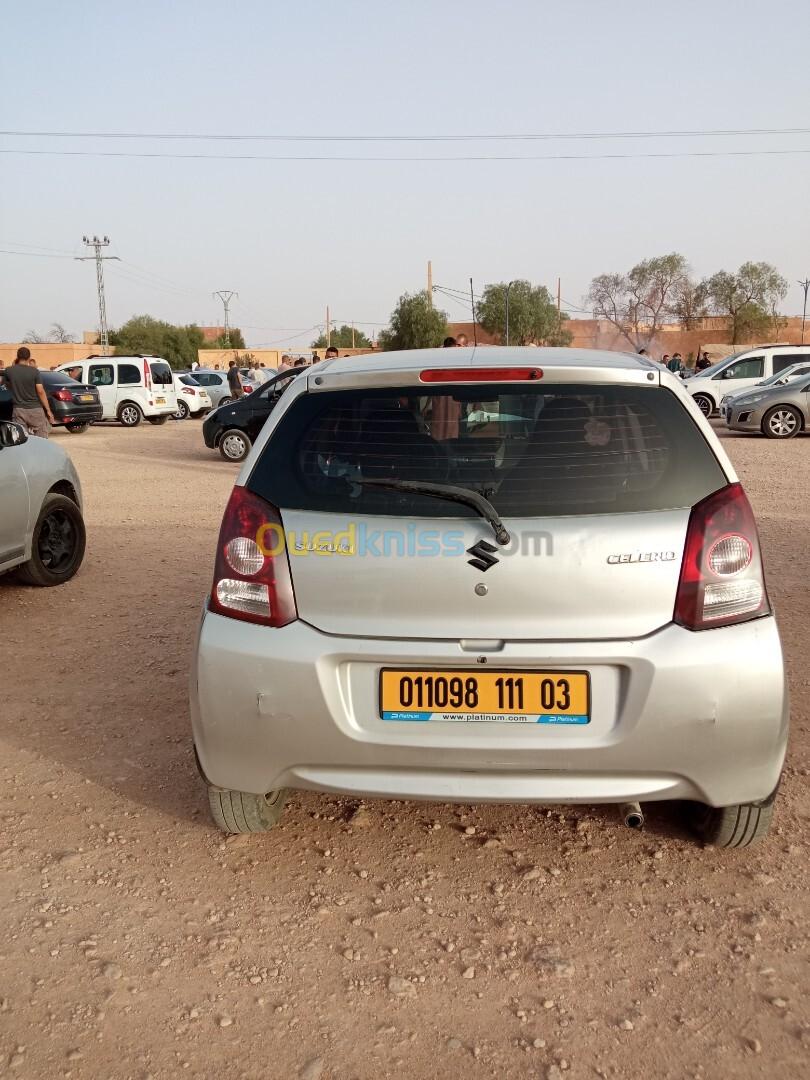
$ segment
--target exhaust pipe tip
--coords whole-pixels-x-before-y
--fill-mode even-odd
[[[628,802],[620,805],[620,815],[625,826],[629,828],[638,830],[644,827],[644,814],[638,802]]]

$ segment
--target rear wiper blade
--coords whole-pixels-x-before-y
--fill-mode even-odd
[[[356,480],[352,479],[352,483],[356,483],[363,487],[375,487],[397,491],[418,494],[463,504],[472,508],[491,525],[498,545],[507,546],[510,542],[510,535],[500,519],[497,511],[488,499],[476,492],[467,488],[451,485],[437,484],[425,482],[390,479],[372,479]]]

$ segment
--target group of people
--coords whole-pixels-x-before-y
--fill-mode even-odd
[[[683,377],[688,370],[680,352],[676,352],[673,354],[663,354],[660,360],[661,364],[674,374],[677,374]],[[695,370],[700,371],[704,370],[711,366],[711,362],[706,351],[701,353],[698,349],[698,353],[695,365]],[[638,354],[650,358],[647,349],[643,348],[638,350]]]

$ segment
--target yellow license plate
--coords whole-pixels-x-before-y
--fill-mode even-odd
[[[156,404],[161,405],[166,403],[166,398],[164,397],[156,397],[155,402],[156,400]]]
[[[90,402],[94,401],[93,395],[89,394],[83,394],[78,396],[78,400],[81,402]]]
[[[588,672],[511,671],[452,671],[383,669],[380,674],[380,715],[383,720],[415,722],[478,722],[581,725],[590,723],[590,686]]]

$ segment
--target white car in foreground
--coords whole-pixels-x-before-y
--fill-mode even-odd
[[[85,528],[81,511],[82,502],[79,478],[69,457],[57,444],[38,437],[29,437],[20,425],[6,421],[0,422],[0,572],[16,569],[19,579],[28,584],[46,586],[62,584],[74,576],[82,562],[85,549]]]

